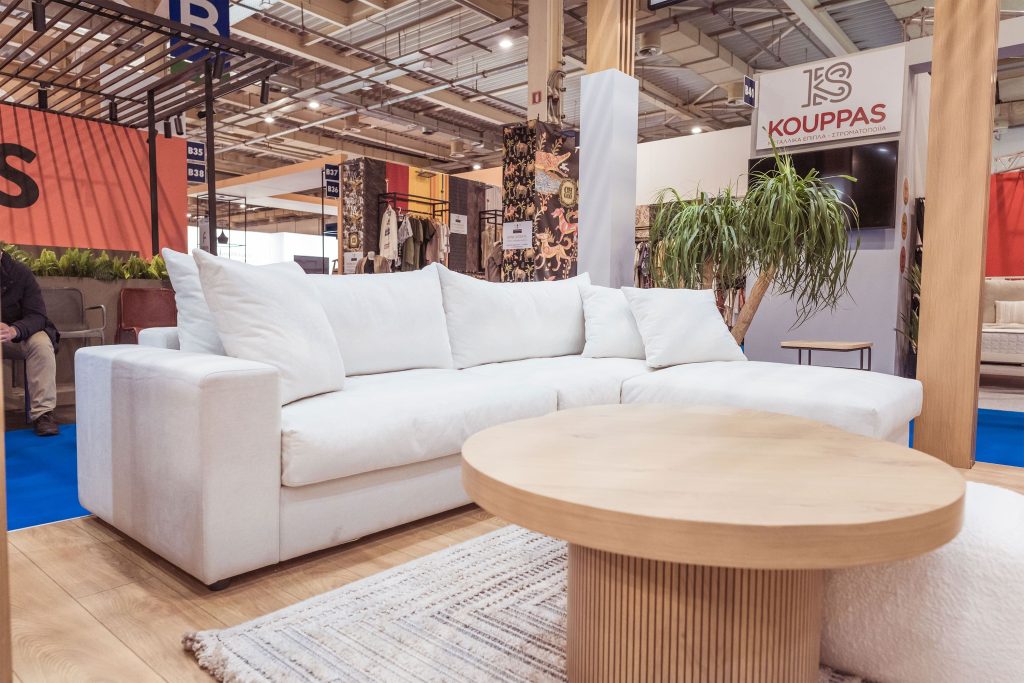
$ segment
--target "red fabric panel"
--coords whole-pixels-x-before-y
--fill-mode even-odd
[[[1018,171],[993,175],[991,179],[986,264],[986,276],[992,277],[1007,276],[1024,276],[1024,174]]]
[[[148,148],[144,131],[68,117],[27,108],[0,104],[0,240],[25,245],[135,251],[144,256],[151,255]],[[187,239],[187,188],[184,139],[158,137],[158,166],[161,244],[185,252]]]
[[[386,166],[387,192],[391,192],[407,194],[409,191],[409,181],[410,167],[405,165],[388,162]],[[408,201],[402,201],[398,203],[398,208],[408,209]]]

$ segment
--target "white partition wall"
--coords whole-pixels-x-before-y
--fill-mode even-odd
[[[637,163],[637,148],[639,85],[636,79],[617,70],[610,69],[582,77],[580,154],[579,273],[589,272],[594,284],[615,287],[632,285],[633,275]]]

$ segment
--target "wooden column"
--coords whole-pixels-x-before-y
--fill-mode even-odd
[[[634,68],[635,16],[636,6],[635,0],[590,0],[587,4],[587,53],[586,72],[590,74],[610,69],[615,69],[633,76]]]
[[[999,13],[998,0],[936,0],[926,186],[927,205],[923,256],[918,375],[924,386],[924,409],[915,426],[915,447],[957,467],[970,468],[974,461],[980,351],[981,292],[984,274]]]
[[[548,114],[548,103],[549,99],[548,82],[551,73],[561,68],[564,21],[563,0],[529,0],[528,83],[527,120],[552,121]]]

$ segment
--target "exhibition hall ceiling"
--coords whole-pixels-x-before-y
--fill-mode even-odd
[[[218,171],[235,176],[338,152],[369,156],[448,173],[500,163],[501,125],[526,117],[528,1],[480,0],[231,0],[231,38],[289,58],[292,64],[272,75],[269,102],[262,104],[258,84],[218,100],[216,126]],[[735,99],[743,74],[792,66],[836,55],[893,44],[931,32],[932,3],[913,0],[690,0],[653,13],[638,5],[636,75],[640,81],[640,141],[654,140],[748,124],[750,111]],[[4,72],[17,71],[28,50],[34,65],[62,54],[60,42],[21,49],[31,37],[31,0],[0,0],[0,60]],[[567,127],[579,125],[580,79],[586,57],[586,1],[564,0],[565,16],[563,108]],[[149,40],[111,40],[101,51],[111,63],[138,62],[153,51]],[[55,60],[35,80],[42,82],[50,71],[74,82],[74,53]],[[19,100],[38,85],[8,79],[0,92],[0,100]],[[201,138],[203,123],[196,108],[186,115],[187,132]],[[123,0],[124,4],[150,12],[158,12],[159,0]],[[1016,2],[1004,2],[1004,18],[1022,13]]]

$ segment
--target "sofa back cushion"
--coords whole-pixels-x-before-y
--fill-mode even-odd
[[[648,367],[660,368],[689,363],[716,361],[746,361],[745,356],[730,332],[717,306],[714,290],[660,289],[623,288],[643,339]]]
[[[312,281],[297,263],[282,264],[275,268],[258,267],[214,256],[196,249],[193,253],[196,262],[204,295],[221,341],[229,356],[266,363],[277,368],[280,374],[282,405],[310,396],[342,389],[345,373],[342,358],[332,329]]]
[[[197,264],[191,255],[164,248],[161,253],[165,261],[169,277],[174,290],[177,313],[177,329],[180,351],[226,355],[201,287]]]
[[[583,311],[579,283],[589,284],[589,275],[560,281],[517,283],[493,283],[480,280],[439,267],[444,305],[454,364],[459,369],[488,363],[579,354],[583,351],[585,336]]]
[[[419,271],[384,274],[335,276],[325,275],[310,276],[338,343],[347,375],[358,375],[426,368],[451,368],[453,364],[437,268],[431,266]]]
[[[645,360],[644,344],[628,301],[621,289],[592,285],[580,286],[584,309],[586,341],[582,356],[592,358],[625,358]]]

